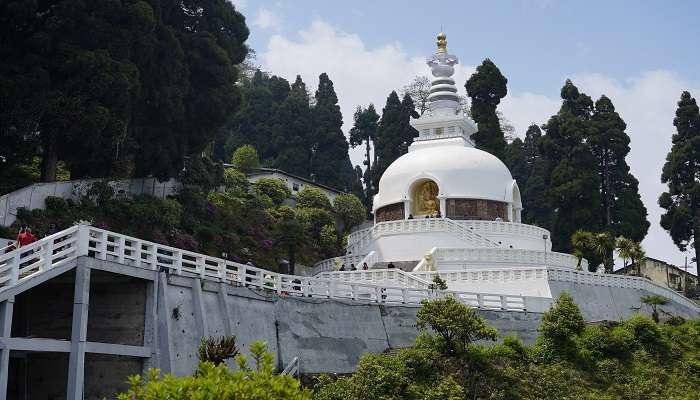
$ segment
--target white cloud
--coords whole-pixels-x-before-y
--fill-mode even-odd
[[[264,8],[260,8],[253,22],[253,25],[260,28],[264,30],[270,29],[275,30],[280,30],[282,23],[282,18],[274,12],[268,9]]]
[[[309,28],[298,32],[297,38],[273,34],[259,59],[265,69],[292,81],[299,73],[313,93],[320,73],[327,72],[334,83],[344,118],[344,131],[348,131],[352,125],[352,116],[357,105],[367,106],[371,101],[380,113],[388,94],[393,90],[399,90],[417,75],[429,73],[423,56],[407,54],[398,42],[369,49],[358,35],[342,31],[317,18]],[[667,233],[659,226],[660,209],[657,204],[658,197],[665,188],[660,182],[660,172],[670,145],[674,129],[672,122],[681,91],[689,89],[700,96],[700,88],[692,90],[693,85],[668,71],[651,71],[622,82],[597,74],[574,75],[573,80],[580,90],[597,99],[602,93],[610,97],[628,126],[627,131],[631,138],[631,152],[628,158],[632,171],[639,180],[642,198],[649,212],[650,229],[644,244],[648,255],[682,265],[684,256],[676,249]],[[513,124],[521,136],[532,122],[542,124],[559,109],[560,100],[556,93],[551,96],[529,92],[511,93],[502,102],[500,109]],[[463,84],[474,70],[472,66],[458,65],[455,76],[460,91],[464,91]],[[363,158],[362,148],[351,150],[352,164],[360,164]]]
[[[416,76],[429,74],[424,57],[408,55],[397,42],[374,48],[368,48],[358,35],[341,31],[320,19],[315,19],[308,29],[300,31],[298,39],[291,39],[287,36],[277,35],[271,37],[265,50],[258,55],[264,69],[293,81],[297,74],[301,75],[312,94],[317,84],[319,75],[326,71],[333,82],[344,118],[344,129],[346,133],[352,127],[354,111],[358,105],[365,106],[372,102],[380,113],[390,92],[394,89],[398,91]],[[456,82],[464,82],[471,73],[474,68],[457,65],[455,76]],[[362,164],[362,149],[355,149],[350,151],[353,164]]]

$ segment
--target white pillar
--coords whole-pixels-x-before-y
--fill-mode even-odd
[[[412,214],[411,209],[411,201],[408,199],[404,199],[403,204],[404,202],[404,219],[408,219],[409,215],[411,215]]]
[[[507,220],[510,222],[516,222],[514,216],[515,215],[514,208],[512,204],[513,203],[508,203],[507,208]]]
[[[446,202],[446,196],[442,195],[440,196],[438,196],[440,207],[439,205],[440,210],[439,211],[442,218],[446,218],[447,213]]]
[[[67,395],[68,400],[83,400],[86,341],[89,301],[90,275],[90,269],[83,265],[77,265],[75,272],[75,283],[73,313],[71,337],[71,350],[69,358],[69,363]]]
[[[14,301],[14,295],[5,301],[0,306],[0,335],[5,338],[9,338],[11,335],[11,329]],[[0,398],[7,399],[8,374],[9,372],[9,363],[10,349],[7,347],[0,349]]]

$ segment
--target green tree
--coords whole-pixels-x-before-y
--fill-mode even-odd
[[[487,325],[474,309],[469,307],[449,295],[439,299],[431,301],[422,300],[422,308],[418,311],[416,323],[419,330],[425,330],[430,329],[438,334],[444,342],[447,354],[463,353],[468,345],[477,340],[496,340],[496,329]]]
[[[472,135],[476,147],[497,156],[500,160],[505,160],[505,151],[506,143],[497,112],[497,107],[501,99],[507,95],[507,79],[503,76],[498,68],[488,57],[477,68],[475,73],[470,77],[465,86],[468,95],[471,99],[471,116],[478,126],[478,131]]]
[[[366,172],[364,179],[365,185],[363,197],[367,200],[364,204],[371,209],[371,200],[374,193],[372,189],[372,185],[370,173],[372,169],[373,162],[371,153],[371,149],[375,140],[379,126],[378,122],[380,118],[375,109],[372,103],[366,109],[362,109],[359,105],[354,115],[354,125],[350,132],[350,144],[353,148],[365,144],[365,153],[366,158],[364,162]],[[375,150],[374,157],[376,163],[377,154]]]
[[[317,188],[307,186],[297,193],[296,203],[297,201],[297,207],[304,208],[316,208],[326,210],[330,210],[332,209],[330,201],[325,193],[321,190]]]
[[[286,249],[287,260],[289,263],[289,269],[288,273],[292,275],[295,273],[295,266],[298,254],[305,249],[308,244],[309,238],[309,234],[307,226],[298,218],[282,218],[282,220],[277,222],[274,229],[273,234],[274,239],[277,245],[281,246]]]
[[[349,231],[355,226],[363,222],[365,219],[367,212],[359,198],[351,194],[338,194],[333,201],[333,211],[336,217],[339,218],[342,224],[341,231]]]
[[[596,170],[597,163],[586,140],[590,127],[590,121],[593,110],[593,103],[589,96],[580,93],[570,80],[567,80],[561,91],[562,105],[558,113],[550,118],[545,126],[546,134],[540,140],[540,150],[546,164],[545,169],[539,176],[543,177],[543,184],[547,199],[544,203],[550,207],[549,228],[551,232],[553,248],[559,251],[571,251],[570,237],[578,229],[598,232],[601,220],[600,213],[599,179]]]
[[[697,177],[700,176],[700,111],[695,99],[691,97],[690,92],[684,91],[679,102],[674,122],[677,132],[672,138],[672,147],[667,156],[661,177],[662,182],[668,185],[668,190],[659,197],[659,205],[667,211],[661,216],[661,226],[668,231],[676,246],[682,251],[686,251],[689,245],[695,249],[695,258],[700,260],[700,182]]]
[[[378,184],[381,177],[390,164],[402,155],[406,153],[411,142],[418,134],[416,130],[410,126],[410,120],[411,116],[416,116],[412,99],[407,95],[404,96],[403,103],[399,98],[396,92],[392,91],[388,97],[384,108],[382,114],[375,140],[375,161],[370,173],[373,188],[378,188]]]
[[[291,196],[291,192],[285,182],[276,178],[259,178],[253,185],[254,191],[259,195],[264,195],[269,197],[275,205],[279,205]]]
[[[246,357],[242,355],[235,357],[239,370],[231,370],[223,364],[216,366],[212,363],[205,362],[200,364],[197,374],[193,376],[177,377],[170,375],[161,376],[159,370],[153,369],[149,371],[149,377],[145,379],[138,375],[129,377],[130,389],[125,393],[121,393],[116,397],[120,400],[163,400],[167,399],[180,400],[199,398],[203,399],[240,400],[311,400],[311,394],[309,390],[301,388],[299,382],[289,375],[282,375],[274,373],[273,356],[266,351],[266,345],[262,342],[254,342],[250,348],[255,365],[249,366]]]
[[[578,307],[571,296],[567,292],[562,292],[549,310],[545,311],[539,329],[540,335],[537,340],[538,345],[548,350],[547,353],[549,357],[569,359],[576,356],[577,350],[577,338],[583,333],[585,326],[585,322],[581,313]]]
[[[649,226],[646,216],[647,212],[638,191],[638,181],[631,173],[625,159],[630,150],[629,145],[630,139],[625,131],[626,125],[615,109],[609,98],[602,96],[595,104],[595,108],[591,120],[591,128],[587,140],[598,165],[599,188],[601,204],[602,229],[609,232],[614,236],[624,236],[640,242],[645,236]],[[604,256],[607,265],[611,265],[613,256],[611,248]]]
[[[571,244],[573,249],[573,254],[577,259],[577,270],[582,270],[581,263],[587,251],[592,247],[593,235],[592,233],[587,231],[577,230],[572,236],[571,240]]]
[[[310,134],[313,130],[311,109],[309,103],[309,94],[301,77],[297,76],[295,81],[291,86],[291,90],[285,100],[279,105],[274,116],[271,131],[271,144],[269,157],[274,160],[272,166],[303,177],[310,177],[313,143],[312,145]]]
[[[642,303],[649,305],[652,309],[652,318],[654,322],[658,323],[659,321],[658,307],[660,306],[669,304],[669,300],[663,296],[657,295],[649,295],[643,296],[641,298]]]
[[[590,246],[592,251],[603,260],[606,273],[613,273],[613,263],[612,254],[615,248],[615,238],[608,232],[600,232],[598,233],[593,233],[590,240]]]
[[[260,165],[257,152],[255,148],[251,145],[243,145],[235,150],[232,157],[231,162],[235,167],[244,172],[249,172],[254,169],[258,168]]]
[[[319,85],[315,95],[315,104],[312,110],[313,125],[312,158],[312,178],[320,183],[343,190],[349,190],[353,176],[353,169],[349,159],[348,150],[348,143],[342,130],[342,116],[335,91],[332,82],[326,73],[322,73],[319,77]]]

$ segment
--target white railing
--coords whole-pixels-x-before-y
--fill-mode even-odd
[[[442,218],[421,218],[419,219],[411,219],[381,222],[377,223],[371,228],[352,233],[348,238],[348,250],[354,253],[362,251],[370,243],[383,235],[413,233],[436,232],[445,232],[453,234],[468,243],[473,247],[498,247],[498,244],[478,233],[450,219]]]
[[[455,282],[476,283],[494,283],[505,282],[547,280],[547,269],[540,267],[526,267],[524,268],[502,268],[498,269],[492,268],[477,269],[466,271],[426,271],[412,272],[411,274],[425,281],[432,281],[436,275],[438,276],[447,283]]]
[[[187,275],[236,285],[268,290],[283,296],[294,296],[351,300],[356,301],[403,304],[420,304],[422,300],[433,299],[448,293],[463,299],[487,296],[499,296],[503,298],[500,304],[505,304],[510,311],[524,311],[521,307],[509,300],[512,296],[479,293],[451,292],[438,293],[426,288],[356,282],[281,274],[222,259],[143,240],[85,225],[78,225],[21,248],[0,256],[0,291],[40,273],[64,264],[82,255],[135,267],[181,275]],[[483,302],[483,308],[495,308],[494,302]]]
[[[604,286],[608,287],[627,288],[643,290],[662,296],[672,301],[679,303],[696,311],[700,311],[700,305],[685,297],[671,289],[656,284],[645,278],[633,276],[609,274],[602,274],[580,271],[574,271],[566,269],[552,268],[547,268],[548,277],[550,280],[576,283],[581,284]]]
[[[63,265],[77,258],[80,254],[79,226],[75,226],[68,229],[49,236],[38,241],[6,253],[0,254],[0,289],[14,285],[46,270]]]
[[[344,255],[320,261],[313,265],[312,270],[312,275],[316,275],[323,272],[328,272],[338,270],[343,264],[348,271],[352,265],[359,269],[367,256],[367,254],[350,254],[348,255]]]
[[[519,266],[526,265],[549,266],[575,269],[578,261],[576,257],[569,254],[539,250],[534,250],[503,248],[435,248],[432,253],[434,266],[442,265],[444,269],[455,269],[460,268],[467,269],[475,265],[484,264],[514,264]],[[587,269],[588,264],[586,260],[581,260],[582,269]]]
[[[544,298],[498,294],[447,291],[441,292],[421,287],[437,274],[448,282],[459,279],[494,279],[497,272],[500,279],[522,280],[545,278],[550,280],[602,286],[639,289],[660,295],[700,312],[700,306],[670,289],[659,286],[644,278],[630,276],[592,273],[562,268],[531,268],[472,271],[440,271],[414,273],[411,280],[404,271],[393,270],[396,285],[374,284],[376,275],[363,275],[373,277],[365,282],[352,280],[311,278],[277,273],[226,260],[151,242],[84,225],[78,225],[0,256],[0,291],[48,270],[65,264],[82,255],[140,268],[199,277],[231,284],[269,290],[285,295],[387,303],[418,304],[425,299],[433,299],[446,293],[456,296],[469,304],[484,308],[520,311],[529,308],[519,305],[528,303],[541,305]],[[348,276],[367,274],[376,271],[349,271]]]
[[[532,237],[542,240],[543,235],[549,235],[549,231],[543,228],[537,226],[519,223],[502,221],[474,220],[454,220],[459,224],[476,232],[487,235],[492,234],[508,234],[521,236]]]
[[[319,275],[318,277],[324,279],[331,279],[336,281],[351,282],[358,282],[378,284],[385,283],[389,283],[412,288],[418,288],[429,289],[430,282],[423,279],[413,274],[405,272],[399,269],[384,269],[380,270],[354,271],[346,271],[326,272]]]

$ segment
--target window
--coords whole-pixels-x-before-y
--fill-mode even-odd
[[[296,183],[293,183],[292,187],[293,191],[297,191],[299,190],[299,186],[298,183],[294,182]]]
[[[452,126],[448,128],[448,133],[453,133],[455,132],[455,128],[456,127]]]
[[[435,134],[438,135],[442,135],[443,133],[443,129],[441,126],[440,128],[436,128],[435,130]]]

